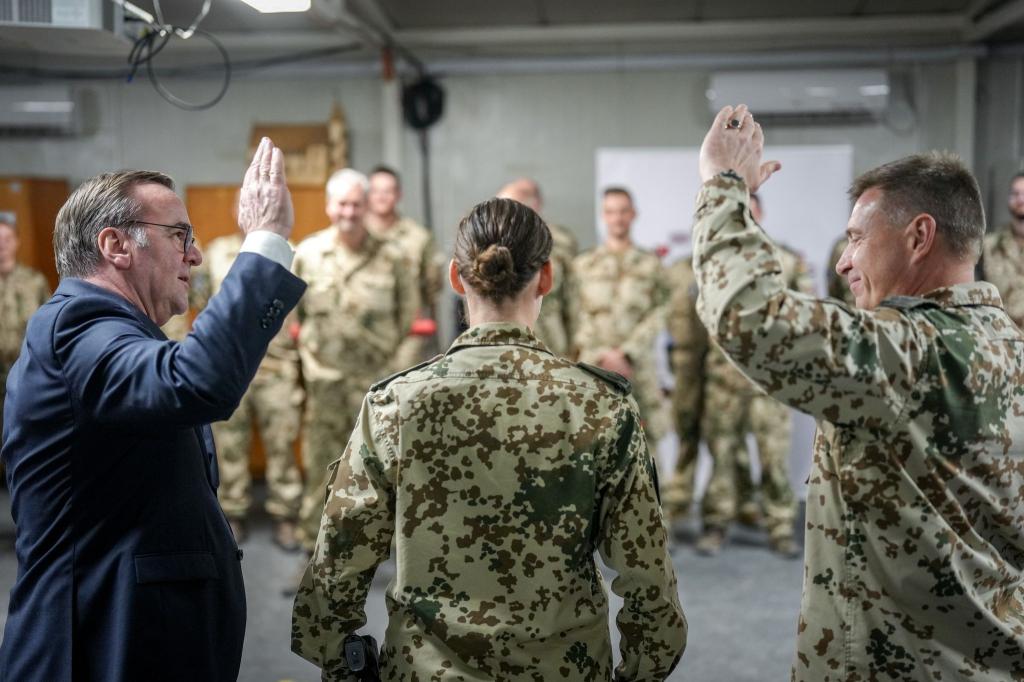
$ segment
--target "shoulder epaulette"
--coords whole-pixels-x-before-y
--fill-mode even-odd
[[[438,355],[430,359],[415,365],[399,371],[371,385],[370,390],[371,392],[379,390],[385,387],[394,380],[433,363],[440,359],[443,355]]]
[[[902,310],[908,310],[923,307],[931,307],[937,305],[934,301],[925,298],[909,296],[895,296],[884,299],[879,305],[882,307],[887,307]]]
[[[622,393],[628,395],[631,391],[631,384],[629,380],[617,373],[596,366],[581,362],[577,362],[576,366],[581,369],[611,385]]]

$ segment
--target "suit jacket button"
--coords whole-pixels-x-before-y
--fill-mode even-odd
[[[284,306],[283,302],[279,299],[274,299],[272,302],[273,308],[278,312],[282,311]]]
[[[260,327],[264,329],[268,329],[270,325],[270,321],[265,318],[264,318],[260,320]]]

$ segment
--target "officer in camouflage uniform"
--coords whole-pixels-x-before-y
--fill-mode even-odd
[[[300,325],[298,344],[307,397],[302,444],[306,478],[300,514],[300,542],[310,552],[316,538],[329,464],[336,458],[349,437],[368,387],[392,369],[395,353],[408,332],[419,302],[415,279],[410,276],[405,254],[391,240],[382,240],[367,231],[364,222],[368,181],[365,176],[349,168],[336,172],[327,183],[327,213],[332,225],[309,236],[298,245],[292,270],[309,285],[297,308]]]
[[[670,363],[674,377],[674,388],[672,396],[672,417],[679,443],[676,465],[670,480],[663,484],[662,503],[666,515],[671,519],[681,519],[687,515],[692,504],[694,493],[694,476],[701,438],[700,426],[703,415],[705,383],[705,359],[709,349],[708,337],[696,314],[697,284],[690,257],[685,257],[675,262],[666,272],[671,292],[667,310],[667,327],[672,340]]]
[[[397,573],[387,588],[389,623],[381,657],[381,679],[396,681],[429,680],[664,680],[673,670],[685,645],[686,628],[657,497],[652,464],[628,381],[598,368],[574,364],[554,354],[530,331],[542,297],[552,285],[550,236],[540,217],[521,203],[494,198],[476,207],[460,226],[450,276],[454,289],[467,297],[470,326],[443,356],[375,384],[367,395],[347,449],[334,464],[315,553],[298,592],[293,613],[292,649],[322,668],[324,680],[355,680],[342,655],[342,639],[365,624],[364,604],[376,567],[395,551]],[[613,673],[606,590],[593,553],[598,552],[618,574],[611,588],[625,600],[618,616],[621,662]]]
[[[654,360],[654,340],[664,325],[669,289],[659,257],[635,246],[630,239],[630,229],[635,216],[631,195],[624,188],[614,187],[605,190],[602,205],[603,218],[607,228],[607,237],[604,244],[576,258],[574,265],[580,286],[579,319],[576,342],[581,360],[621,374],[632,382],[650,444],[656,444],[665,431],[665,418]]]
[[[19,354],[28,320],[37,309],[50,298],[51,294],[47,281],[41,273],[27,266],[19,264],[16,259],[19,242],[15,218],[13,213],[0,213],[0,415],[2,415],[8,373]]]
[[[833,299],[820,300],[788,290],[780,275],[779,253],[747,211],[748,192],[779,167],[771,161],[761,166],[762,133],[743,106],[720,111],[702,146],[700,172],[705,184],[698,198],[694,262],[700,286],[699,313],[715,339],[744,372],[775,397],[816,417],[819,425],[807,500],[806,567],[793,680],[820,682],[867,680],[966,680],[990,682],[1024,679],[1024,380],[1024,336],[1008,316],[993,285],[972,280],[985,228],[978,184],[957,158],[941,154],[911,156],[870,171],[856,179],[850,193],[856,200],[847,229],[851,241],[837,268],[849,280],[859,311]]]
[[[1006,311],[1018,326],[1024,329],[1024,173],[1019,173],[1012,179],[1008,201],[1011,220],[1000,229],[987,235],[984,242],[983,256],[978,269],[978,277],[995,285],[1000,293]]]
[[[836,269],[839,261],[849,242],[844,234],[834,242],[829,256],[826,274],[828,296],[841,300],[851,306],[855,305],[854,297],[845,278],[839,275]]]
[[[578,253],[578,243],[571,231],[560,225],[548,223],[553,242],[551,257],[554,280],[552,291],[545,297],[534,331],[540,340],[553,352],[566,358],[575,358],[578,353],[573,343],[577,326],[577,309],[579,298],[578,284],[572,262]],[[496,196],[518,201],[543,216],[543,202],[539,185],[533,179],[520,178],[502,187]]]
[[[713,461],[712,475],[701,505],[703,533],[696,546],[698,553],[711,556],[720,552],[728,526],[734,519],[751,527],[763,524],[768,533],[771,550],[790,558],[798,558],[801,552],[793,537],[797,503],[789,483],[788,464],[791,442],[791,416],[787,407],[766,395],[739,372],[717,346],[712,345],[706,361],[706,378],[704,420],[701,428]],[[805,261],[797,252],[779,244],[779,253],[783,279],[790,290],[814,295],[814,285]],[[761,469],[759,490],[754,490],[750,467],[751,458],[746,436],[753,433]],[[750,210],[755,222],[762,224],[762,207],[756,195],[750,195]],[[761,497],[760,506],[754,496],[758,491]],[[698,332],[707,335],[701,324]]]
[[[441,286],[441,262],[431,231],[414,220],[397,212],[397,206],[401,198],[401,185],[397,172],[386,166],[376,166],[369,176],[368,209],[365,220],[369,231],[379,238],[393,241],[406,256],[410,275],[417,284],[418,303],[415,309],[421,322],[434,322]],[[417,364],[425,358],[431,335],[427,333],[412,333],[404,338],[395,356],[392,366],[396,371]]]
[[[299,430],[303,392],[299,382],[298,351],[291,335],[290,324],[286,323],[271,342],[255,376],[230,420],[212,423],[220,473],[219,500],[239,542],[247,536],[246,518],[251,504],[249,463],[253,425],[257,426],[266,456],[266,476],[268,496],[264,508],[275,522],[273,536],[274,542],[287,551],[298,549],[295,524],[298,515],[302,489],[301,477],[295,461],[293,448]],[[195,294],[194,304],[200,310],[216,294],[238,255],[243,239],[240,233],[213,239],[203,259],[204,278],[190,290]]]

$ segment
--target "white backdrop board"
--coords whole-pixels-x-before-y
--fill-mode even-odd
[[[783,167],[759,190],[763,211],[763,227],[778,242],[785,244],[803,255],[812,271],[819,295],[825,292],[825,271],[832,244],[845,230],[850,204],[846,192],[852,180],[853,150],[849,145],[824,146],[782,146],[766,148],[765,158],[779,160]],[[600,206],[603,189],[612,185],[626,187],[633,195],[638,216],[632,230],[634,241],[645,248],[665,253],[665,263],[691,254],[690,236],[696,195],[700,187],[697,148],[601,148],[596,152],[595,225],[599,242],[603,240]],[[794,489],[803,498],[813,440],[814,423],[809,417],[794,411],[790,467],[790,476]],[[708,461],[705,454],[697,478],[706,483]],[[656,351],[664,353],[664,340]]]

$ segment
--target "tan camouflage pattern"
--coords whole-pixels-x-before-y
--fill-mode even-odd
[[[712,474],[702,501],[702,518],[705,526],[725,527],[735,518],[741,506],[748,505],[757,510],[755,496],[760,493],[760,506],[765,526],[772,538],[792,537],[797,502],[789,484],[788,468],[791,440],[791,419],[788,409],[769,398],[738,370],[713,342],[706,359],[706,376],[704,421],[701,427],[713,462]],[[779,244],[779,254],[783,279],[789,289],[808,294],[814,294],[814,282],[805,260],[796,252]],[[761,483],[754,487],[751,475],[751,457],[746,436],[753,433],[761,470]],[[700,333],[708,334],[701,324]]]
[[[182,341],[191,330],[191,321],[194,315],[204,308],[208,299],[209,281],[209,270],[206,261],[207,256],[199,239],[195,238],[195,245],[203,254],[203,262],[198,266],[192,268],[190,276],[189,305],[190,310],[182,314],[173,316],[161,326],[161,330],[169,340]]]
[[[710,346],[707,334],[696,313],[697,284],[690,257],[686,257],[675,262],[666,270],[671,292],[667,310],[667,327],[672,340],[670,363],[674,378],[674,387],[672,397],[672,419],[679,442],[676,464],[671,476],[662,486],[662,502],[665,513],[670,517],[683,517],[688,513],[694,499],[694,478],[701,437],[701,421],[703,416],[705,381],[705,359]]]
[[[504,323],[476,325],[459,337],[443,357],[374,386],[363,402],[356,429],[332,471],[315,552],[298,591],[293,614],[292,649],[324,669],[325,680],[353,680],[341,654],[342,639],[365,624],[364,604],[376,567],[395,551],[397,571],[386,592],[389,621],[381,658],[382,680],[607,680],[613,678],[607,591],[594,557],[595,550],[618,575],[611,587],[625,602],[617,617],[622,658],[614,679],[663,680],[674,668],[685,645],[686,629],[655,486],[653,465],[627,384],[619,375],[582,369],[548,351],[527,327]]]
[[[297,518],[302,490],[301,474],[295,461],[294,444],[298,436],[304,395],[299,378],[299,361],[297,345],[291,336],[291,319],[272,340],[252,382],[230,419],[212,424],[220,472],[219,500],[226,515],[234,519],[245,519],[252,503],[250,464],[253,426],[257,427],[266,458],[267,499],[264,506],[269,515],[280,521]],[[239,253],[244,237],[237,233],[212,240],[205,252],[201,278],[193,278],[194,305],[200,309],[217,293]]]
[[[0,274],[0,415],[2,415],[8,373],[19,355],[28,321],[38,308],[50,298],[51,294],[47,280],[43,274],[34,269],[16,262],[12,271],[5,276]]]
[[[336,228],[331,227],[312,234],[298,245],[292,270],[309,285],[297,308],[300,323],[299,346],[302,373],[307,393],[301,447],[306,476],[300,512],[299,539],[311,551],[319,526],[328,466],[337,459],[352,430],[364,395],[372,383],[390,373],[398,347],[406,336],[418,306],[417,282],[409,271],[405,254],[395,245],[368,234],[358,251],[349,250],[338,238]]]
[[[550,258],[554,280],[552,290],[544,297],[541,309],[534,330],[539,339],[554,353],[571,359],[576,357],[577,350],[573,344],[577,326],[577,306],[579,298],[579,287],[573,263],[578,251],[577,243],[574,235],[566,228],[549,222],[548,226],[552,236],[553,246]]]
[[[431,231],[411,218],[401,216],[388,229],[371,229],[372,233],[379,238],[392,241],[406,256],[410,274],[417,284],[418,301],[415,308],[436,319],[436,312],[443,281],[442,277],[443,267],[442,259],[436,248],[435,240]],[[395,371],[417,364],[425,359],[431,340],[426,336],[409,335],[404,338],[395,354],[392,366]]]
[[[999,292],[1006,310],[1017,326],[1024,329],[1024,239],[1016,238],[1009,224],[1001,229],[985,236],[982,265],[982,275],[985,280],[995,285]]]
[[[655,443],[667,432],[667,416],[663,407],[654,359],[654,340],[665,325],[665,311],[669,296],[668,284],[659,258],[654,254],[634,246],[624,251],[613,251],[602,245],[577,257],[574,264],[579,283],[578,326],[575,339],[581,361],[594,365],[602,352],[618,347],[631,358],[635,375],[631,380],[650,444]]]
[[[833,245],[830,253],[826,272],[827,290],[828,296],[844,301],[850,306],[855,306],[855,297],[850,289],[846,278],[838,274],[836,267],[848,243],[848,239],[842,235]]]
[[[1024,680],[1024,337],[1003,309],[996,288],[985,282],[941,288],[919,298],[891,297],[874,311],[855,310],[834,299],[821,300],[788,290],[781,276],[779,251],[750,217],[744,184],[720,175],[704,185],[697,200],[694,263],[700,285],[699,314],[719,344],[750,378],[778,399],[817,418],[819,424],[807,502],[805,578],[792,680],[815,682],[886,680],[966,680],[986,682]]]

